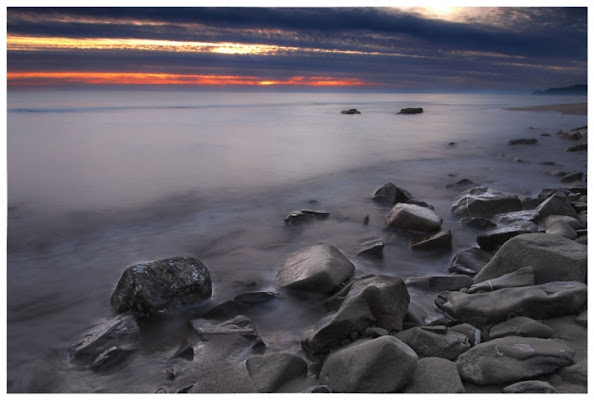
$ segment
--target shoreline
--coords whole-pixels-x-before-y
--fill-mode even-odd
[[[504,108],[504,110],[513,111],[534,111],[538,112],[547,111],[554,111],[559,112],[563,114],[578,115],[587,115],[587,103],[574,103],[570,104],[564,104],[544,105],[540,106],[520,107],[510,107]]]

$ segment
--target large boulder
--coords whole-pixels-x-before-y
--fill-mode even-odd
[[[390,182],[389,182],[377,190],[374,194],[372,200],[380,204],[388,206],[392,206],[398,203],[404,203],[409,201],[413,199],[412,194],[402,188],[398,187]]]
[[[302,348],[312,354],[323,354],[340,345],[344,341],[354,336],[361,337],[369,326],[374,326],[391,331],[398,331],[402,329],[402,324],[408,308],[410,297],[403,281],[400,278],[378,275],[356,281],[351,287],[345,299],[336,313],[330,314],[320,320],[317,325],[302,342]]]
[[[457,367],[462,379],[480,385],[501,384],[521,381],[551,373],[573,362],[575,351],[561,341],[550,339],[510,336],[493,340],[477,345],[460,356],[456,362]]]
[[[451,273],[462,274],[472,276],[476,275],[491,259],[494,255],[492,253],[479,248],[471,248],[458,252],[452,261],[450,266],[447,271]]]
[[[542,219],[546,219],[548,216],[555,215],[563,215],[575,218],[577,214],[574,208],[572,207],[571,202],[565,193],[561,192],[557,192],[550,196],[535,209],[539,212]]]
[[[475,282],[480,282],[495,278],[522,268],[530,266],[534,268],[536,284],[541,283],[566,280],[585,282],[587,270],[587,247],[560,236],[543,233],[530,233],[516,236],[505,243],[498,251],[490,261],[474,278]]]
[[[413,204],[403,203],[397,203],[391,210],[386,218],[386,225],[389,227],[426,232],[432,232],[437,231],[441,228],[442,220],[432,209]]]
[[[569,239],[573,239],[577,237],[576,229],[579,229],[580,222],[575,218],[567,216],[551,215],[546,218],[544,222],[546,233],[551,234],[557,235],[565,237]]]
[[[145,263],[129,267],[124,271],[111,298],[111,304],[118,313],[129,312],[140,315],[162,314],[182,306],[198,302],[211,296],[212,290],[210,274],[206,266],[198,259],[191,257],[178,257]]]
[[[329,354],[323,363],[319,378],[320,384],[330,386],[334,392],[340,392],[351,393],[355,392],[374,393],[394,392],[403,389],[411,380],[417,365],[418,358],[414,351],[403,342],[392,336],[383,336],[373,339],[361,339]]]
[[[465,390],[454,362],[443,358],[433,357],[426,357],[419,360],[415,372],[411,381],[404,391],[406,393],[464,393]]]
[[[430,326],[426,327],[416,327],[397,333],[396,337],[408,345],[416,352],[419,357],[438,357],[453,360],[466,351],[471,347],[469,340],[466,336],[458,332],[447,329],[445,326]]]
[[[466,191],[460,196],[450,210],[454,215],[467,217],[488,216],[492,216],[496,214],[522,210],[522,204],[520,199],[516,196],[511,196],[500,192],[496,192],[483,186],[470,189]]]
[[[553,335],[553,330],[546,325],[527,317],[516,317],[504,322],[492,326],[489,332],[489,336],[490,340],[507,336],[522,336],[544,338],[551,338]]]
[[[587,301],[587,286],[581,282],[559,281],[539,285],[513,288],[505,288],[490,292],[470,294],[459,292],[452,292],[448,295],[447,300],[441,307],[445,311],[460,321],[467,322],[477,326],[485,326],[489,324],[505,321],[509,315],[524,316],[538,319],[542,319],[565,315],[577,314]]]
[[[275,392],[284,384],[293,379],[306,376],[307,372],[307,363],[301,358],[293,354],[281,352],[261,355],[252,356],[246,360],[246,365],[248,372],[258,391],[266,393]]]
[[[306,250],[287,259],[277,272],[276,279],[278,286],[283,287],[306,290],[321,293],[328,293],[339,287],[339,285],[353,275],[355,268],[348,258],[335,247],[328,244],[323,244],[311,247]]]

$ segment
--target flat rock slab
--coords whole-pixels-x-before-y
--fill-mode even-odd
[[[504,322],[492,326],[489,332],[489,336],[490,340],[507,336],[523,336],[527,337],[550,338],[553,336],[553,330],[546,325],[527,317],[516,317]]]
[[[536,284],[555,281],[575,281],[584,282],[586,278],[587,266],[587,247],[560,236],[543,233],[530,233],[516,236],[504,243],[494,256],[474,278],[476,283],[496,278],[524,267],[533,266],[535,275]]]
[[[587,286],[581,282],[559,281],[533,286],[500,289],[493,292],[469,294],[460,292],[451,292],[448,296],[446,302],[442,305],[442,309],[460,321],[467,322],[476,326],[482,326],[507,320],[509,315],[524,316],[537,319],[542,319],[565,315],[577,314],[585,304],[587,299]]]
[[[451,208],[451,212],[455,215],[467,217],[481,217],[492,216],[496,214],[522,210],[522,204],[520,199],[516,196],[511,196],[500,192],[496,192],[483,186],[470,189],[463,193],[457,200]]]
[[[380,393],[393,392],[403,389],[411,380],[417,366],[418,357],[414,351],[407,345],[393,336],[382,336],[374,339],[361,339],[337,350],[328,355],[323,364],[319,378],[320,384],[330,386],[334,392],[352,393],[356,392],[365,393]]]
[[[304,290],[321,293],[327,293],[332,291],[339,287],[339,285],[353,275],[355,268],[348,258],[335,247],[328,244],[314,246],[289,258],[279,269],[276,275],[276,280],[279,287],[284,287]]]
[[[448,330],[445,326],[442,331],[435,330],[434,327],[415,327],[403,331],[396,334],[396,337],[408,345],[416,352],[419,357],[438,357],[450,360],[454,360],[461,354],[468,350],[471,346],[467,337],[459,332]]]
[[[301,358],[293,354],[281,352],[254,356],[247,359],[246,364],[247,369],[252,381],[259,392],[268,393],[276,392],[282,385],[293,379],[300,378],[305,378],[307,371],[307,363]]]
[[[550,339],[509,336],[504,338],[496,339],[477,345],[460,356],[456,362],[457,367],[462,379],[479,385],[500,384],[528,380],[535,377],[551,373],[573,362],[575,351],[561,341]]]
[[[441,228],[442,220],[432,209],[412,204],[404,203],[397,203],[389,213],[386,219],[386,225],[390,227],[402,229],[429,232],[437,231]]]
[[[176,308],[198,302],[211,297],[212,285],[208,268],[199,260],[192,257],[177,257],[137,265],[126,268],[111,298],[111,304],[118,313],[129,312],[140,315],[164,314]]]
[[[464,393],[465,391],[455,363],[449,360],[443,358],[433,357],[426,357],[419,360],[411,382],[404,390],[405,393]]]

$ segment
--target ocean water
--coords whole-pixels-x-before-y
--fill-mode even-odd
[[[319,242],[333,243],[354,262],[359,273],[379,273],[402,277],[444,274],[456,252],[475,245],[474,233],[457,225],[449,210],[459,192],[444,187],[463,178],[515,195],[535,197],[542,188],[560,185],[559,179],[543,173],[551,167],[539,163],[554,160],[563,171],[586,171],[587,154],[562,152],[572,144],[557,137],[554,132],[587,125],[587,117],[547,112],[506,111],[505,107],[581,102],[587,97],[481,94],[300,93],[257,91],[141,90],[11,90],[8,94],[7,127],[8,216],[7,265],[8,392],[154,392],[154,377],[162,375],[164,357],[176,348],[182,322],[174,320],[144,332],[148,349],[115,375],[95,374],[68,364],[67,349],[79,333],[112,313],[108,300],[124,268],[139,262],[175,256],[195,256],[205,262],[213,277],[213,296],[203,309],[252,290],[275,290],[274,274],[283,261],[296,252]],[[419,199],[432,204],[454,236],[452,252],[441,254],[411,253],[407,238],[382,229],[388,209],[370,201],[375,190],[389,181],[404,188]],[[325,313],[317,298],[282,297],[254,320],[260,333],[270,349],[298,349],[301,335]],[[283,217],[300,207],[328,210],[331,218],[296,229],[284,226]],[[355,257],[363,242],[381,238],[386,245],[382,260],[368,260]],[[535,146],[507,146],[511,138],[538,137]],[[417,115],[395,115],[403,107],[424,107],[425,113]],[[361,115],[341,115],[341,109],[357,108]],[[367,214],[370,218],[369,226],[360,223]]]

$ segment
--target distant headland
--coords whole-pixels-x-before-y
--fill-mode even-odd
[[[587,95],[587,84],[577,84],[568,87],[558,88],[552,88],[544,90],[537,90],[532,92],[532,94],[537,95]]]

